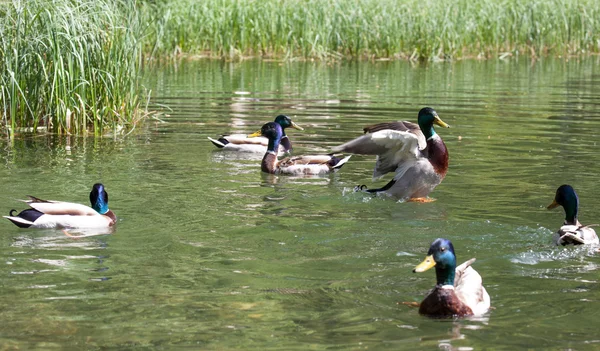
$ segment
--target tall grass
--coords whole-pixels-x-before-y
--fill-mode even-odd
[[[254,56],[284,59],[400,58],[422,60],[507,56],[525,53],[534,57],[542,55],[579,55],[600,52],[600,1],[592,0],[265,0],[0,0],[0,110],[2,121],[10,137],[19,131],[45,129],[55,133],[96,134],[133,125],[141,117],[139,80],[143,57],[171,57],[183,54],[227,58]]]
[[[226,57],[251,56],[290,58],[395,58],[430,59],[472,57],[487,57],[525,53],[529,55],[577,55],[600,52],[600,1],[594,0],[334,0],[327,1],[317,0],[167,0],[155,3],[144,3],[144,16],[152,19],[156,29],[147,39],[146,51],[160,56],[184,53]]]
[[[0,14],[0,99],[2,119],[11,138],[15,132],[44,128],[51,132],[82,134],[91,132],[97,135],[108,129],[116,130],[134,123],[139,116],[139,72],[141,68],[141,57],[140,24],[134,2],[125,0],[120,1],[98,0],[13,0],[1,2]]]

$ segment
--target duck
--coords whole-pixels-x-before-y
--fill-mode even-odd
[[[490,297],[483,285],[481,276],[471,266],[475,259],[470,259],[457,267],[454,248],[450,240],[438,237],[431,245],[424,261],[415,267],[413,272],[417,273],[426,271],[432,267],[436,268],[436,285],[428,294],[421,303],[419,309],[420,314],[432,317],[450,317],[479,316],[487,312],[490,308]]]
[[[90,197],[91,207],[81,204],[68,202],[49,200],[45,200],[32,196],[28,196],[29,200],[23,200],[28,204],[30,208],[24,210],[17,214],[15,209],[11,210],[6,218],[16,225],[21,228],[71,229],[82,228],[105,228],[112,227],[116,222],[116,215],[108,208],[108,194],[103,184],[98,183],[94,184],[90,193]]]
[[[344,152],[367,155],[377,155],[373,176],[373,182],[390,172],[395,172],[394,178],[381,188],[369,189],[364,185],[357,186],[355,190],[364,191],[368,193],[383,194],[405,201],[428,202],[435,200],[426,197],[434,188],[442,182],[448,170],[449,156],[446,146],[442,139],[436,132],[433,125],[447,128],[451,127],[441,120],[436,111],[430,107],[423,107],[418,114],[418,124],[406,121],[380,123],[365,127],[363,135],[332,149],[333,153]]]
[[[266,173],[275,174],[304,175],[318,175],[332,173],[339,169],[349,160],[350,156],[341,158],[334,155],[310,155],[289,157],[278,160],[276,151],[279,147],[283,136],[283,129],[280,124],[274,122],[270,122],[263,125],[260,131],[248,136],[253,137],[262,136],[268,139],[268,146],[261,163],[261,170]]]
[[[255,137],[251,138],[244,134],[233,134],[231,135],[225,135],[216,140],[209,137],[208,138],[214,145],[220,149],[237,152],[264,153],[267,151],[268,139],[263,137]],[[278,154],[282,155],[287,153],[291,153],[292,149],[292,145],[290,140],[285,133],[285,129],[289,127],[299,130],[305,130],[294,122],[286,115],[278,115],[274,121],[282,127],[283,133],[278,151]]]
[[[577,194],[571,185],[565,184],[558,187],[553,202],[547,206],[548,211],[559,206],[563,206],[565,213],[565,220],[563,224],[555,234],[553,239],[556,245],[569,245],[600,244],[599,239],[594,229],[589,226],[582,225],[578,220],[579,199]]]

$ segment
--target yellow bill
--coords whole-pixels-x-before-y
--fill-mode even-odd
[[[430,255],[425,258],[426,259],[414,268],[413,272],[417,273],[418,272],[424,272],[428,270],[436,265],[436,263],[433,257],[433,255]]]
[[[254,137],[258,137],[262,136],[262,134],[261,130],[259,130],[251,134],[250,134],[246,136],[250,138]]]
[[[298,130],[303,130],[305,129],[301,127],[294,122],[292,120],[291,125],[291,127]]]
[[[441,127],[448,128],[450,128],[450,126],[440,119],[439,116],[435,116],[434,123],[435,124]]]

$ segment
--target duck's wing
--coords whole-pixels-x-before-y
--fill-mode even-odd
[[[422,156],[420,146],[420,140],[419,136],[411,131],[402,131],[390,129],[385,129],[365,134],[357,138],[339,146],[333,148],[332,152],[348,152],[358,154],[373,155],[377,155],[377,159],[372,178],[376,179],[389,172],[395,171],[400,164],[411,160],[413,161]]]
[[[285,158],[279,161],[277,167],[280,173],[303,175],[314,175],[330,173],[340,168],[349,160],[351,156],[342,157],[338,157],[334,155],[306,155],[304,156],[296,156]]]
[[[581,236],[586,244],[600,244],[600,240],[597,235],[594,229],[593,229],[589,226],[582,226],[580,229],[581,233],[582,232]]]
[[[424,135],[420,129],[418,124],[406,121],[398,121],[396,122],[388,122],[371,125],[363,128],[364,133],[366,134],[388,129],[391,130],[410,132],[417,135],[419,144],[419,149],[423,150],[426,146],[426,140]]]
[[[287,167],[295,165],[323,164],[325,164],[331,161],[333,156],[331,155],[304,155],[302,156],[294,156],[285,158],[279,161],[279,165],[283,167]]]
[[[99,213],[90,207],[88,206],[76,203],[58,201],[50,200],[44,200],[32,196],[28,196],[30,199],[25,201],[30,207],[45,214],[54,215],[88,216],[99,215]]]
[[[555,243],[558,245],[571,245],[594,244],[598,244],[599,240],[595,230],[588,226],[576,225],[563,225],[554,236]]]
[[[228,135],[221,137],[226,140],[230,143],[237,144],[241,144],[262,145],[267,146],[268,144],[268,139],[265,137],[260,136],[256,137],[249,137],[245,134],[230,134],[232,135]]]
[[[474,315],[480,315],[489,310],[490,304],[490,297],[486,290],[482,284],[482,279],[478,272],[470,266],[475,260],[474,258],[457,267],[455,271],[455,292],[461,301],[472,309]]]

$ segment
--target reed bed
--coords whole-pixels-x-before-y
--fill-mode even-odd
[[[11,136],[19,132],[45,130],[55,133],[92,134],[99,135],[109,129],[115,131],[134,124],[140,116],[140,92],[139,73],[141,68],[142,46],[140,39],[141,28],[135,4],[129,1],[87,0],[80,1],[60,0],[13,0],[1,2],[0,11],[0,61],[3,67],[0,71],[0,98],[2,118],[7,134]]]
[[[534,57],[546,55],[586,55],[600,52],[600,1],[594,0],[318,0],[137,0],[0,0],[0,112],[7,134],[11,136],[20,131],[36,131],[41,128],[54,133],[92,134],[99,135],[109,129],[116,131],[133,125],[145,114],[141,104],[143,94],[139,79],[144,60],[198,55],[226,59],[238,59],[250,56],[263,58],[336,60],[345,59],[382,59],[443,60],[471,57],[505,57],[524,54]]]
[[[160,56],[171,56],[186,53],[231,58],[247,56],[330,59],[347,58],[401,58],[428,60],[474,57],[488,58],[497,55],[577,55],[600,52],[600,2],[596,0],[409,0],[402,1],[382,0],[245,0],[168,0],[155,3],[145,3],[144,16],[151,17],[156,29],[147,39],[147,52]]]

